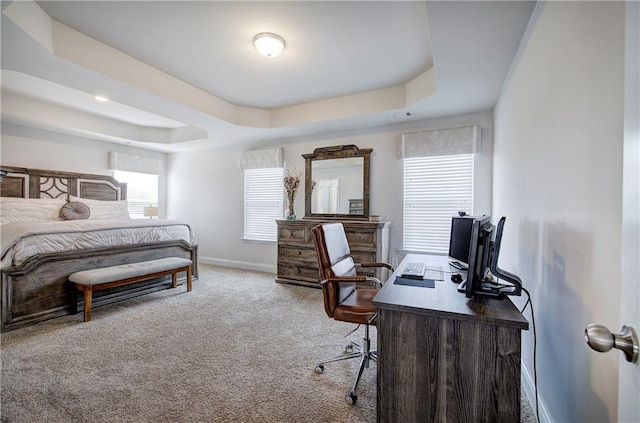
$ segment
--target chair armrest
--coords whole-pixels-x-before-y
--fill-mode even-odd
[[[381,288],[383,284],[378,278],[372,277],[367,277],[367,281],[372,283],[377,289]]]
[[[367,281],[367,277],[362,275],[357,275],[355,276],[332,277],[328,278],[322,281],[321,280],[321,285],[327,283],[327,282],[340,283],[366,282]]]
[[[384,267],[392,271],[396,270],[388,263],[376,262],[362,262],[364,263],[360,263],[356,264],[356,267]]]

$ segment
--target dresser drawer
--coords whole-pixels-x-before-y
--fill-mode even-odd
[[[357,231],[353,230],[348,230],[350,231],[345,231],[350,247],[352,250],[356,247],[362,246],[370,248],[375,249],[376,241],[376,232],[369,230],[361,230]]]
[[[315,268],[303,265],[292,264],[281,262],[279,262],[277,268],[279,278],[280,277],[286,278],[297,279],[309,282],[316,282],[319,286],[319,273],[317,267]]]
[[[300,262],[309,263],[317,266],[317,259],[315,251],[313,248],[306,248],[298,246],[292,245],[278,245],[278,261],[295,262]]]
[[[371,262],[376,262],[376,256],[375,252],[357,251],[351,251],[351,254],[353,258],[356,263]]]
[[[309,242],[310,238],[307,234],[308,231],[307,228],[294,228],[278,227],[278,242],[291,242],[301,244]]]

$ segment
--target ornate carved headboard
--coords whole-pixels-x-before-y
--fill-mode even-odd
[[[0,166],[1,170],[8,172],[0,181],[0,197],[45,198],[66,198],[70,195],[82,198],[113,201],[127,199],[126,185],[109,176],[36,169],[21,168],[12,166]]]

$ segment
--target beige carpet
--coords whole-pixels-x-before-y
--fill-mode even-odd
[[[354,326],[329,320],[324,313],[320,290],[274,283],[273,275],[201,265],[199,280],[194,281],[194,291],[187,294],[184,286],[93,310],[93,321],[83,324],[81,314],[64,317],[1,335],[1,415],[4,422],[376,422],[375,366],[366,372],[359,388],[357,405],[348,406],[343,396],[349,389],[358,364],[354,361],[327,364],[324,375],[316,375],[313,370],[317,360],[338,354],[347,340],[359,341],[362,330],[347,338],[343,336]],[[524,403],[523,416],[531,412]]]

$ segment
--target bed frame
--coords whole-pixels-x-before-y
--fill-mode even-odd
[[[2,333],[49,319],[72,313],[72,303],[77,302],[79,311],[84,307],[83,301],[69,285],[67,279],[70,274],[79,271],[168,257],[181,257],[193,260],[193,276],[197,279],[197,246],[183,241],[169,241],[159,243],[100,248],[80,251],[39,254],[18,265],[1,270],[1,291],[0,308]],[[0,167],[0,197],[46,198],[67,198],[72,195],[82,198],[113,201],[126,199],[126,185],[109,176],[24,168],[4,165]],[[171,277],[165,277],[97,292],[93,300],[94,306],[117,301],[172,287]]]

